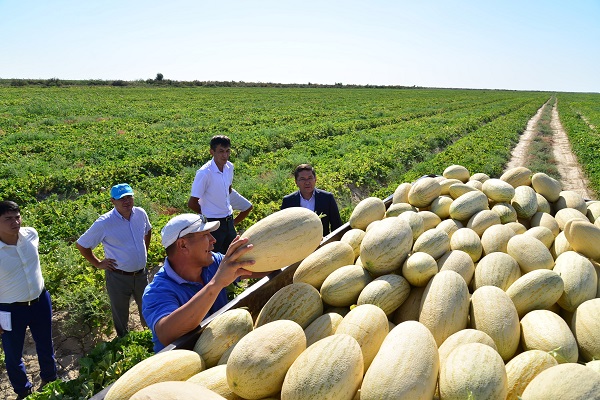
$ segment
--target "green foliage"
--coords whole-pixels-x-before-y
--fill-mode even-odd
[[[100,343],[86,356],[79,360],[80,367],[78,378],[66,382],[59,380],[50,383],[41,390],[28,397],[29,399],[40,400],[52,399],[71,400],[88,399],[116,380],[133,366],[152,355],[152,336],[149,330],[143,331],[133,331],[121,338],[116,338],[109,342]]]

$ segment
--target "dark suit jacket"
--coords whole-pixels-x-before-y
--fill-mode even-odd
[[[340,227],[342,223],[337,204],[332,193],[315,188],[315,211],[317,215],[324,215],[321,219],[323,227],[323,237]],[[284,197],[282,202],[281,209],[292,207],[300,207],[300,192],[297,191]]]

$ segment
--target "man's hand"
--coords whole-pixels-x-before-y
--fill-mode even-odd
[[[254,264],[255,260],[237,261],[239,257],[252,249],[253,245],[251,244],[247,244],[249,239],[247,238],[240,239],[239,234],[232,242],[219,266],[218,270],[213,279],[219,286],[225,287],[232,283],[239,277],[245,276],[249,276],[253,273],[244,268]]]
[[[117,266],[116,260],[108,258],[106,258],[102,260],[95,266],[99,269],[102,269],[106,270],[115,271],[115,270]]]

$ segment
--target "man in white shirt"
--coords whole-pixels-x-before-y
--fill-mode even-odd
[[[38,252],[39,236],[35,228],[21,227],[20,207],[12,201],[1,201],[0,206],[0,312],[3,316],[0,328],[7,372],[9,379],[18,399],[22,399],[32,393],[32,383],[28,380],[22,357],[26,329],[28,326],[36,345],[42,385],[58,378],[52,338],[52,309],[50,296],[44,285]]]
[[[225,254],[229,245],[236,236],[235,226],[245,219],[252,209],[252,204],[246,199],[232,189],[232,185],[234,173],[234,166],[229,160],[231,152],[231,143],[229,137],[222,135],[217,135],[210,140],[210,153],[213,158],[202,166],[197,172],[192,186],[191,193],[188,203],[188,207],[197,213],[205,215],[209,221],[220,221],[220,227],[211,234],[216,240],[213,251]],[[234,209],[241,211],[234,219],[233,215]]]
[[[129,184],[124,183],[113,186],[111,190],[111,201],[114,206],[113,210],[100,216],[93,224],[76,242],[76,246],[81,253],[94,267],[105,270],[106,286],[111,305],[112,318],[118,336],[123,337],[128,332],[129,308],[130,297],[133,296],[137,304],[142,325],[147,326],[141,312],[143,291],[148,283],[146,264],[147,260],[147,251],[151,237],[151,225],[148,217],[144,209],[134,206],[133,191]],[[105,258],[101,260],[94,255],[93,250],[99,243],[103,244]]]

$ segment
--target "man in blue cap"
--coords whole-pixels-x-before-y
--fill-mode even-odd
[[[118,336],[123,336],[128,332],[129,304],[132,294],[137,304],[142,325],[146,326],[141,310],[143,292],[148,283],[146,266],[147,260],[147,252],[151,237],[151,225],[148,217],[144,209],[134,206],[134,192],[128,183],[122,183],[111,187],[111,201],[114,206],[112,210],[100,216],[93,224],[76,242],[76,246],[81,253],[94,267],[105,270],[106,287],[110,301],[114,325]],[[92,250],[101,243],[103,244],[105,258],[98,259]]]

